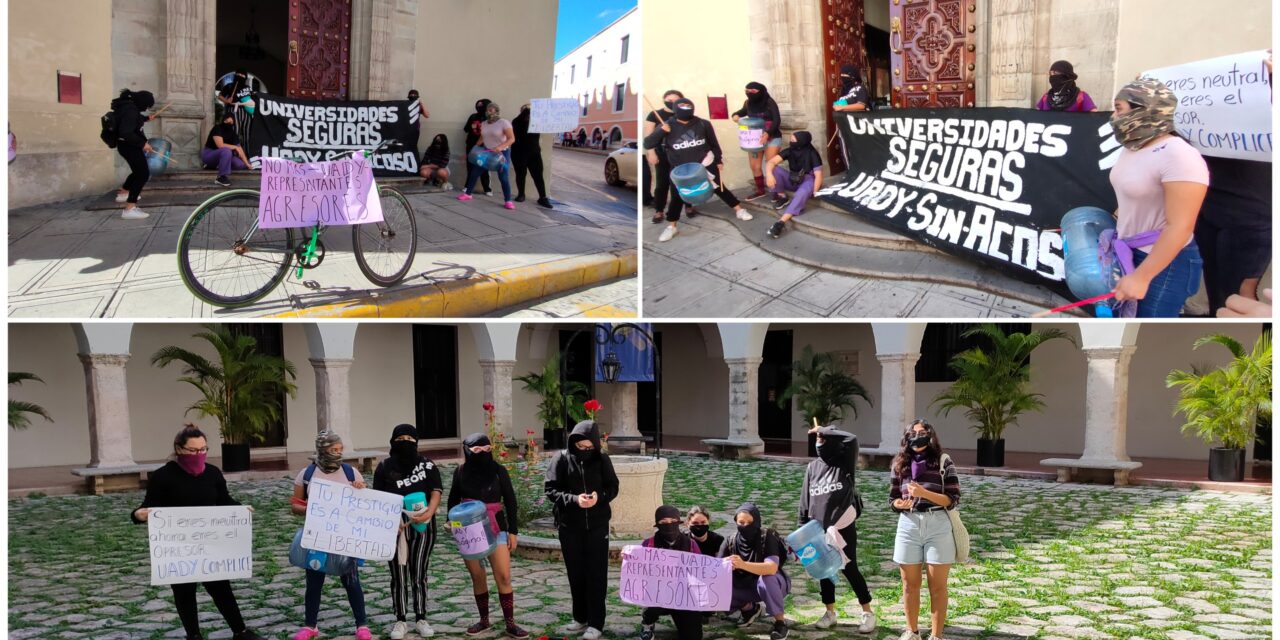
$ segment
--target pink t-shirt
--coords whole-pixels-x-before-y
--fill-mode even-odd
[[[502,144],[506,139],[504,131],[513,127],[512,123],[508,120],[504,119],[500,119],[492,123],[486,121],[481,124],[481,138],[484,146],[490,150]]]
[[[1209,175],[1207,166],[1200,153],[1182,138],[1173,136],[1136,151],[1123,148],[1109,176],[1118,201],[1117,233],[1120,238],[1128,238],[1150,231],[1162,230],[1167,226],[1163,182],[1191,182],[1209,185]],[[1154,242],[1132,248],[1149,251]]]
[[[318,479],[340,484],[350,484],[344,471],[341,466],[332,473],[327,473],[318,467],[312,476],[313,481]],[[299,472],[295,479],[295,486],[304,486],[304,479],[307,467],[303,467]]]

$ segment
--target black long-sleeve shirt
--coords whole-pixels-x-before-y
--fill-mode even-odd
[[[119,97],[112,100],[111,107],[117,117],[117,134],[121,142],[142,148],[147,142],[147,138],[142,128],[148,120],[143,116],[132,98]]]
[[[505,467],[495,464],[496,478],[484,487],[468,482],[468,478],[464,471],[465,463],[455,469],[447,503],[447,509],[451,509],[466,499],[477,500],[488,504],[503,503],[503,510],[495,515],[499,531],[504,531],[518,536],[518,509],[516,495],[509,475]]]
[[[549,499],[553,500],[558,525],[579,528],[589,528],[594,525],[606,525],[611,519],[610,503],[619,493],[619,480],[607,454],[599,453],[597,458],[582,465],[571,459],[572,453],[568,450],[563,450],[553,459],[546,472],[544,490]],[[584,509],[578,504],[577,495],[596,492],[598,501],[592,508]]]
[[[645,149],[659,149],[665,147],[668,160],[673,167],[688,163],[701,163],[709,150],[713,153],[713,165],[722,163],[722,152],[712,124],[706,120],[695,117],[686,123],[674,119],[670,121],[671,132],[667,133],[660,125],[644,141]]]
[[[168,463],[151,474],[143,502],[138,508],[222,506],[232,506],[241,504],[229,495],[226,481],[220,469],[208,464],[199,476],[193,476],[185,471],[174,460]],[[137,517],[137,509],[130,513],[133,523],[139,524],[144,522]]]

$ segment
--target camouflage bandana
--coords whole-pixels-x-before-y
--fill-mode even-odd
[[[1119,90],[1115,99],[1129,102],[1139,107],[1121,115],[1113,114],[1110,121],[1116,140],[1130,150],[1138,150],[1158,136],[1175,131],[1174,116],[1177,105],[1177,97],[1165,84],[1156,79],[1140,78],[1127,84]]]
[[[328,448],[341,442],[341,438],[335,433],[326,430],[319,433],[316,439],[316,454],[312,459],[321,470],[327,473],[332,473],[338,470],[342,461],[342,455],[331,453]]]

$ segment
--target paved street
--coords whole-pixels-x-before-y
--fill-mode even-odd
[[[962,474],[961,511],[974,543],[971,563],[952,570],[947,638],[1066,640],[1070,638],[1216,640],[1270,637],[1272,496],[1069,484]],[[9,638],[92,638],[96,640],[138,640],[182,637],[167,588],[148,585],[146,529],[129,523],[128,512],[141,501],[141,493],[94,497],[36,497],[9,501]],[[891,556],[896,522],[887,505],[888,478],[885,472],[859,471],[857,480],[868,510],[859,520],[859,563],[873,593],[880,626],[874,635],[858,637],[850,625],[857,604],[846,584],[837,589],[841,625],[825,632],[812,626],[822,612],[817,584],[792,562],[786,566],[795,583],[786,610],[797,640],[896,639],[902,630],[901,587]],[[230,494],[255,508],[255,577],[234,583],[246,619],[263,635],[280,639],[297,628],[302,617],[302,573],[284,560],[288,544],[301,521],[288,513],[289,480],[231,483]],[[712,511],[714,527],[727,532],[732,510],[745,499],[759,503],[766,524],[787,533],[793,529],[803,464],[772,461],[718,462],[687,456],[673,456],[664,487],[667,500],[683,508],[697,502]],[[516,558],[514,570],[518,619],[536,635],[553,634],[569,619],[568,591],[561,564]],[[452,540],[436,546],[431,567],[431,620],[438,637],[458,637],[475,615],[469,580]],[[372,627],[381,638],[391,620],[387,568],[380,562],[361,569]],[[331,580],[326,588],[320,623],[327,639],[353,631],[342,590]],[[617,600],[617,566],[611,569],[607,638],[635,637],[639,611]],[[716,620],[707,630],[707,638],[767,638],[769,627],[761,622],[743,631]],[[208,639],[230,637],[207,597],[200,592],[202,617]],[[536,484],[520,492],[522,504],[534,501]],[[664,619],[661,638],[676,637]]]

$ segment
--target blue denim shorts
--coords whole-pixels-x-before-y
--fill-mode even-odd
[[[896,564],[913,565],[923,563],[945,565],[954,564],[956,557],[956,551],[951,521],[945,510],[900,513],[896,533],[893,559]]]

